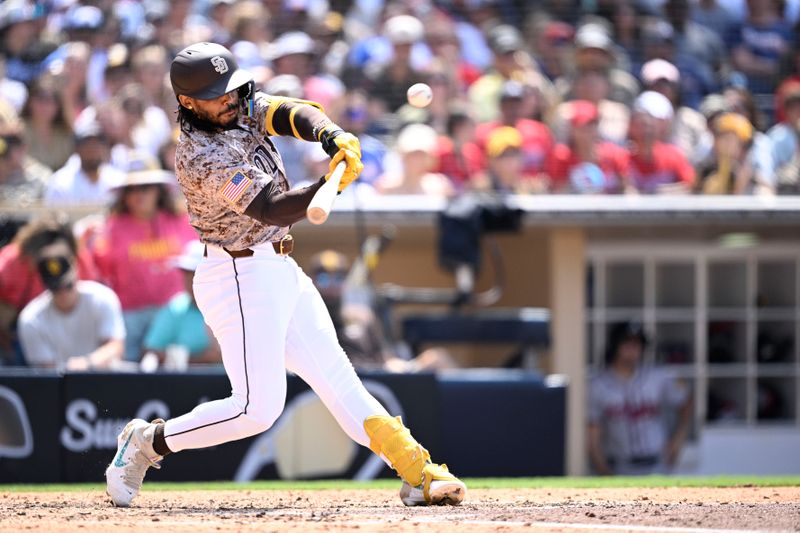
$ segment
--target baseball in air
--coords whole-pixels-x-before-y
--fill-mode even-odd
[[[408,88],[407,93],[407,99],[410,105],[420,108],[426,107],[431,103],[433,95],[430,86],[424,83],[417,83]]]

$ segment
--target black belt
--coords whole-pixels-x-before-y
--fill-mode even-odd
[[[660,461],[660,456],[635,456],[627,459],[621,460],[620,463],[625,464],[630,466],[643,467],[649,467],[656,466]],[[617,462],[616,460],[609,458],[607,460],[609,466],[616,466]]]
[[[294,241],[292,235],[287,235],[280,240],[271,243],[276,253],[276,254],[284,256],[291,254],[293,250],[293,245]],[[231,257],[236,258],[251,257],[255,253],[252,249],[248,248],[240,250],[231,250],[223,248]],[[204,251],[204,256],[207,256],[207,247]]]

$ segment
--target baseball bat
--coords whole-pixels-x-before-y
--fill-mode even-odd
[[[325,222],[329,215],[336,197],[341,179],[346,168],[346,163],[342,160],[336,166],[331,176],[314,195],[306,210],[306,215],[308,219],[312,224],[319,225]]]

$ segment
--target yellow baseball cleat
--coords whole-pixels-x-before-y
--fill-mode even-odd
[[[404,505],[409,506],[438,505],[459,505],[465,498],[467,489],[465,484],[449,472],[446,464],[438,465],[434,463],[428,463],[423,467],[421,484],[415,487],[404,481],[400,491],[400,498]]]

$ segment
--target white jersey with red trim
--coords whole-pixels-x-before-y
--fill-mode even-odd
[[[610,460],[618,464],[648,458],[661,459],[669,437],[665,410],[682,405],[688,399],[688,391],[664,371],[656,368],[642,367],[629,379],[624,380],[608,369],[592,379],[589,394],[589,422],[602,425],[603,449]]]

